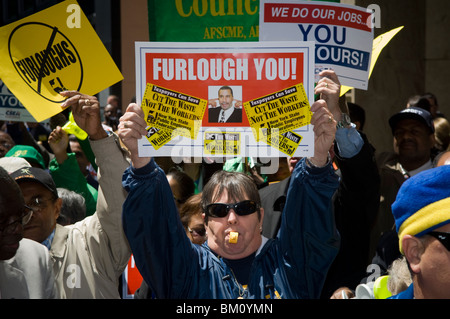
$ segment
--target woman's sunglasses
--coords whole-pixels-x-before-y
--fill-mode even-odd
[[[231,204],[217,203],[213,203],[206,206],[206,210],[205,212],[208,216],[213,217],[217,217],[221,218],[228,215],[230,209],[233,209],[239,216],[243,216],[251,214],[255,212],[260,206],[254,201],[250,200],[246,200],[237,203]]]

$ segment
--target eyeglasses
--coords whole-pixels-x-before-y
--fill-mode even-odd
[[[195,234],[201,237],[204,237],[206,234],[206,229],[203,227],[197,227],[192,229],[189,227],[188,226],[188,230],[192,235],[196,235]]]
[[[47,202],[51,201],[53,199],[44,199],[39,197],[35,197],[29,204],[28,202],[28,207],[32,207],[31,208],[34,212],[38,212],[44,209],[48,206]]]
[[[217,217],[221,218],[228,215],[230,209],[233,209],[239,216],[243,216],[251,214],[255,212],[259,207],[257,203],[251,200],[246,200],[237,203],[231,204],[217,203],[213,203],[206,206],[206,214],[211,217]]]
[[[12,233],[16,230],[18,225],[22,225],[23,226],[27,224],[30,221],[33,214],[33,209],[27,205],[23,205],[26,210],[22,215],[21,217],[14,221],[8,224],[1,228],[0,227],[0,232],[3,233]]]
[[[435,238],[449,251],[450,251],[450,233],[444,232],[432,231],[426,234],[429,235],[430,235]]]

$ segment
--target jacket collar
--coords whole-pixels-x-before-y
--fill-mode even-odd
[[[69,233],[69,229],[58,224],[57,223],[55,233],[51,247],[50,254],[55,258],[61,258],[65,255],[66,251],[67,244],[67,238]]]

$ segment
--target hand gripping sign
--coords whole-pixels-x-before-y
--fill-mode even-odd
[[[123,79],[122,75],[75,0],[63,2],[18,21],[0,28],[0,58],[2,62],[0,69],[0,77],[9,89],[21,102],[38,122],[46,119],[60,112],[62,103],[64,99],[59,93],[66,90],[74,90],[81,91],[86,94],[93,95]],[[75,13],[78,24],[69,23]]]

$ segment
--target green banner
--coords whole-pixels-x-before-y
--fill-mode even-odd
[[[148,0],[148,9],[149,31],[150,41],[191,42],[243,41],[259,41],[259,0]]]

